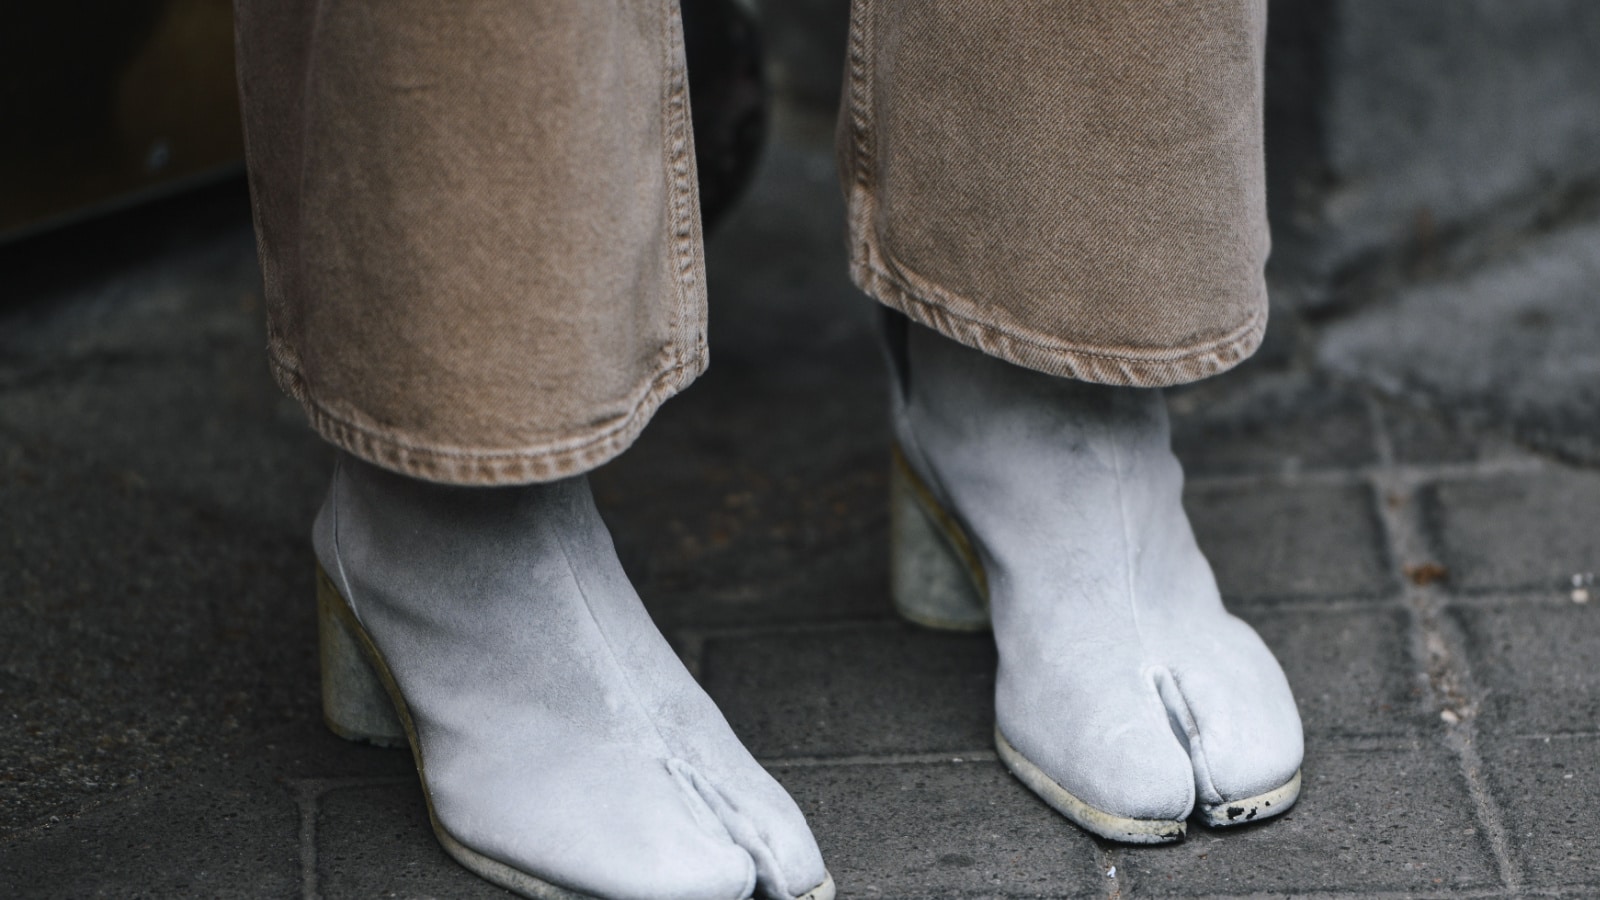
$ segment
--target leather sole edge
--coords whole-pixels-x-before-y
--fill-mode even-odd
[[[1123,843],[1140,844],[1163,844],[1178,841],[1186,835],[1187,823],[1183,820],[1137,819],[1121,816],[1098,809],[1078,798],[1052,779],[1011,745],[997,726],[994,733],[996,746],[1000,759],[1013,774],[1051,807],[1082,828],[1102,838]]]
[[[1293,777],[1286,783],[1270,791],[1247,798],[1215,804],[1202,804],[1199,808],[1200,817],[1207,826],[1216,828],[1229,827],[1266,820],[1286,812],[1298,801],[1302,783],[1302,772],[1298,769]]]

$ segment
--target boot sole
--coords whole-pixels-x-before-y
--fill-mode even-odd
[[[330,730],[341,738],[388,747],[409,747],[417,769],[432,830],[441,846],[460,865],[489,882],[535,900],[605,900],[556,885],[474,851],[455,839],[441,824],[435,812],[414,723],[409,708],[382,655],[355,616],[350,605],[319,563],[316,568],[320,652],[323,676],[324,720]],[[796,900],[833,900],[836,890],[830,874],[824,882]]]
[[[970,538],[910,465],[899,445],[892,445],[891,486],[891,595],[898,614],[914,623],[938,630],[976,632],[990,629],[987,578]],[[1107,839],[1131,843],[1164,843],[1182,839],[1186,829],[1184,821],[1132,819],[1097,809],[1073,795],[1029,761],[1005,739],[997,723],[995,733],[996,750],[1009,769],[1056,810],[1085,829]],[[1201,820],[1210,827],[1227,827],[1270,818],[1287,811],[1298,800],[1302,779],[1299,770],[1284,785],[1251,798],[1196,806]]]
[[[1302,783],[1302,773],[1297,770],[1293,777],[1283,785],[1270,791],[1249,798],[1215,804],[1204,804],[1199,806],[1198,811],[1203,822],[1208,826],[1216,828],[1229,827],[1263,821],[1288,811],[1298,800]]]
[[[1001,760],[1013,774],[1055,810],[1082,828],[1105,839],[1126,843],[1143,844],[1158,844],[1175,842],[1183,838],[1188,825],[1184,820],[1136,819],[1117,815],[1097,808],[1080,799],[1053,780],[1012,746],[1006,739],[997,725],[995,729],[995,744]]]

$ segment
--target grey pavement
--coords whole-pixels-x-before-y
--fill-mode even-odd
[[[826,121],[785,117],[751,196],[710,243],[712,368],[699,384],[667,404],[635,449],[594,477],[626,567],[664,630],[747,743],[807,812],[844,897],[1433,896],[1588,896],[1600,893],[1600,591],[1600,452],[1594,452],[1600,359],[1596,224],[1556,228],[1465,271],[1442,272],[1315,322],[1279,311],[1264,352],[1232,374],[1170,394],[1193,520],[1232,609],[1256,626],[1284,663],[1307,725],[1306,791],[1281,820],[1222,832],[1196,825],[1178,845],[1133,849],[1091,839],[1054,814],[1003,770],[989,742],[995,652],[988,637],[934,634],[894,619],[885,588],[887,434],[870,304],[849,286]],[[331,457],[269,381],[248,213],[236,184],[76,237],[0,257],[0,897],[506,897],[449,862],[432,837],[408,756],[338,741],[319,722],[308,528]]]

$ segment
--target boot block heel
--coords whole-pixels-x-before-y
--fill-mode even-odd
[[[325,721],[330,730],[342,738],[387,747],[407,747],[406,734],[396,714],[388,691],[374,668],[357,623],[346,602],[320,564],[316,571],[322,700]]]
[[[990,626],[984,571],[972,546],[958,525],[940,506],[896,446],[893,455],[890,484],[891,596],[897,612],[912,622],[935,629],[970,632],[986,630]]]

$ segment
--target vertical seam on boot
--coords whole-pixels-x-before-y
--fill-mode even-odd
[[[716,802],[712,808],[725,807],[729,816],[734,817],[748,828],[752,836],[759,844],[776,879],[781,882],[778,886],[782,893],[782,900],[796,896],[794,890],[790,887],[772,836],[764,826],[760,818],[741,811],[714,780],[696,769],[696,773],[704,783],[704,789],[712,795]],[[734,836],[734,842],[755,858],[755,854]],[[724,825],[733,835],[733,828],[724,820]],[[757,871],[761,862],[757,860]]]
[[[752,818],[734,808],[712,779],[689,761],[674,757],[665,762],[668,770],[685,785],[707,814],[711,816],[732,844],[745,852],[749,867],[746,893],[753,892],[759,881],[760,863],[750,849],[740,842],[732,827],[737,821],[730,823],[730,819],[742,820],[759,840],[776,877],[782,879],[784,874],[769,840]],[[780,887],[786,897],[793,896],[785,881]]]
[[[1185,734],[1183,738],[1197,782],[1196,787],[1200,787],[1199,782],[1203,777],[1205,790],[1218,799],[1202,798],[1207,805],[1227,801],[1215,784],[1209,764],[1209,760],[1200,726],[1178,676],[1169,666],[1160,666],[1153,671],[1158,679],[1164,676],[1164,680],[1175,693],[1181,707],[1182,717]],[[1170,716],[1173,707],[1168,702],[1166,693],[1158,682],[1157,691]]]
[[[621,662],[605,627],[594,612],[582,579],[573,563],[568,549],[566,536],[558,529],[553,529],[568,572],[582,599],[585,611],[600,637],[608,656],[617,668],[630,695],[649,723],[663,751],[663,764],[677,781],[689,781],[696,798],[721,826],[729,842],[744,851],[749,866],[747,879],[752,890],[758,877],[758,868],[748,849],[741,847],[733,837],[730,829],[695,785],[695,779],[702,780],[710,787],[710,782],[693,765],[677,756],[675,749],[662,731],[649,704],[645,703],[628,670]],[[683,773],[686,768],[695,778],[686,778]]]
[[[606,629],[595,614],[582,580],[573,564],[567,546],[566,536],[558,529],[552,528],[569,574],[582,599],[585,611],[600,637],[609,658],[621,674],[623,682],[636,706],[640,709],[651,726],[664,752],[663,756],[669,758],[674,756],[672,744],[668,741],[658,725],[649,705],[644,702],[627,668],[622,665]]]
[[[1134,582],[1134,566],[1132,556],[1132,541],[1129,529],[1128,515],[1124,490],[1120,450],[1115,432],[1108,422],[1102,426],[1110,441],[1112,455],[1114,479],[1116,486],[1119,523],[1124,541],[1123,559],[1126,585],[1136,638],[1139,644],[1141,660],[1144,656],[1145,642],[1143,637]],[[1112,402],[1117,403],[1114,396]]]

